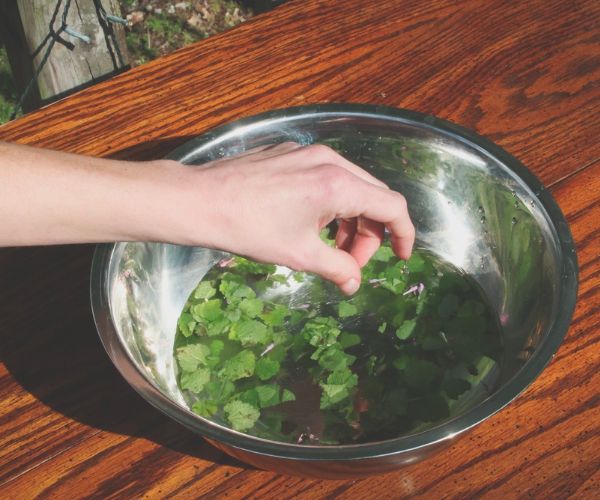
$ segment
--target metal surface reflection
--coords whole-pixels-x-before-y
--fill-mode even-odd
[[[467,272],[482,287],[502,326],[505,352],[499,388],[487,400],[446,424],[416,435],[368,445],[325,447],[285,445],[243,435],[204,420],[188,411],[178,390],[173,367],[172,350],[177,318],[191,290],[222,254],[218,251],[161,244],[123,243],[98,247],[92,274],[92,299],[98,330],[110,356],[127,379],[148,401],[186,426],[210,438],[233,455],[263,467],[321,477],[343,477],[386,471],[424,456],[458,434],[497,411],[531,383],[552,356],[566,332],[574,306],[577,283],[577,265],[568,225],[551,197],[525,168],[497,146],[463,129],[431,117],[405,111],[356,105],[331,105],[284,110],[253,118],[213,131],[179,148],[170,156],[193,166],[262,145],[292,140],[302,144],[325,143],[405,195],[417,230],[417,244]]]

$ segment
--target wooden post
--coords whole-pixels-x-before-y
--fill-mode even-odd
[[[124,26],[107,19],[106,15],[120,17],[120,8],[118,0],[0,0],[0,32],[6,48],[18,94],[23,92],[43,58],[50,39],[40,48],[50,32],[50,24],[54,16],[53,29],[68,44],[72,44],[72,49],[59,41],[55,42],[46,63],[40,73],[30,95],[24,103],[25,112],[69,94],[74,91],[120,72],[129,67],[125,39]],[[68,6],[66,29],[61,31],[64,9]]]

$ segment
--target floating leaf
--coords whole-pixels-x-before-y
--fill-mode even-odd
[[[263,381],[267,380],[275,376],[279,372],[280,368],[280,364],[279,362],[268,357],[263,357],[265,358],[261,358],[256,362],[255,373],[258,378]]]
[[[192,372],[196,370],[199,365],[204,365],[208,354],[210,353],[210,349],[206,345],[198,344],[191,344],[177,349],[176,355],[179,366],[184,372]]]
[[[343,318],[353,316],[358,313],[358,309],[355,305],[347,301],[343,301],[338,304],[338,317]]]
[[[181,376],[180,383],[181,388],[196,393],[200,393],[204,387],[206,383],[210,380],[210,370],[207,368],[199,368],[192,372],[183,372]]]
[[[224,410],[226,414],[227,419],[235,431],[245,431],[253,427],[260,416],[260,411],[250,404],[237,400],[229,403],[224,406]]]
[[[217,291],[213,285],[213,281],[202,281],[196,288],[193,295],[195,299],[209,299],[215,295]]]
[[[231,381],[235,381],[239,379],[249,377],[253,375],[255,370],[256,358],[253,352],[248,350],[244,350],[224,362],[224,366],[219,375]]]
[[[396,331],[396,335],[399,339],[404,340],[408,339],[413,333],[415,329],[416,325],[416,320],[405,320],[401,325]]]

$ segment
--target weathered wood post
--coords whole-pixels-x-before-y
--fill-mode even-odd
[[[52,48],[43,67],[23,104],[24,111],[29,111],[66,95],[74,91],[120,72],[129,67],[124,28],[120,20],[121,13],[118,0],[0,0],[0,35],[6,48],[17,90],[20,95],[27,87],[38,67],[42,64],[50,43]]]

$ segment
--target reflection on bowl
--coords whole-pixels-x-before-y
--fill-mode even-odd
[[[177,319],[192,289],[222,254],[215,250],[149,243],[121,243],[99,246],[93,262],[91,290],[94,314],[99,334],[113,362],[132,386],[154,406],[235,457],[260,467],[287,473],[316,477],[353,477],[381,473],[424,458],[472,426],[484,420],[510,402],[537,377],[563,340],[574,309],[577,285],[577,265],[573,242],[565,219],[552,198],[535,177],[516,160],[491,142],[452,124],[410,111],[361,105],[324,105],[275,111],[228,125],[206,134],[177,149],[170,157],[192,166],[267,144],[288,141],[326,144],[405,195],[417,232],[417,245],[468,273],[484,292],[502,327],[503,363],[496,388],[485,400],[449,421],[422,432],[380,442],[340,446],[293,445],[251,437],[206,420],[189,411],[177,386],[172,352]]]

